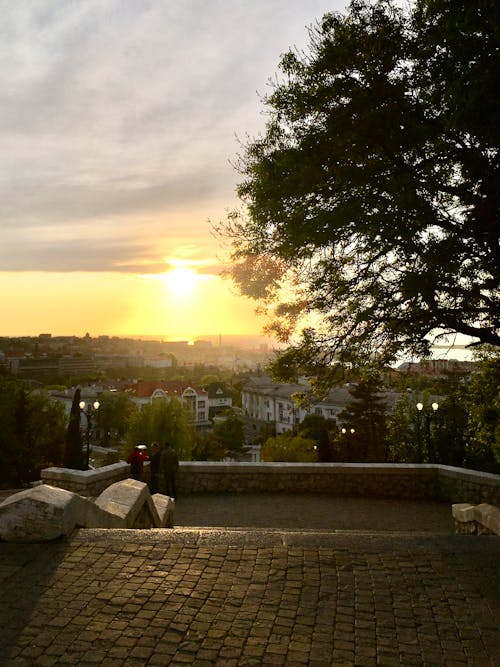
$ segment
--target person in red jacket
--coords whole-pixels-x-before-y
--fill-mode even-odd
[[[132,478],[137,480],[142,481],[143,477],[144,469],[144,461],[149,460],[149,458],[146,452],[146,446],[142,444],[137,444],[127,458],[127,462],[130,464],[131,468],[130,473]]]

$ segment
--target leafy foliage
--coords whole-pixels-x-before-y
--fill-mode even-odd
[[[235,458],[246,452],[244,427],[242,420],[236,415],[229,412],[224,419],[215,423],[213,431],[213,438],[216,446],[219,450],[225,452],[221,458],[227,456]]]
[[[43,391],[27,391],[22,383],[8,378],[1,378],[0,383],[0,455],[2,462],[0,469],[0,486],[18,486],[39,479],[41,469],[50,465],[62,465],[66,420],[63,406],[52,401]]]
[[[261,450],[261,460],[269,462],[317,462],[317,457],[316,444],[314,440],[305,437],[301,435],[296,435],[291,432],[285,432],[267,440]]]
[[[293,369],[295,360],[318,373],[338,362],[351,365],[379,356],[384,362],[403,350],[426,356],[432,337],[457,332],[496,346],[500,345],[498,214],[500,206],[500,158],[499,154],[500,70],[498,39],[500,4],[494,0],[419,0],[405,12],[389,0],[352,0],[346,15],[328,14],[311,29],[308,53],[287,52],[279,63],[282,75],[264,101],[268,119],[265,134],[247,142],[238,167],[243,178],[237,190],[243,205],[216,230],[232,244],[232,277],[243,293],[261,301],[262,310],[272,314],[268,330],[287,342],[294,332],[302,330],[302,338],[287,351],[287,363],[278,370]]]
[[[227,410],[224,418],[215,421],[213,430],[210,432],[200,432],[196,434],[196,443],[193,452],[193,456],[194,460],[205,460],[220,461],[227,457],[237,459],[246,453],[247,450],[244,425],[242,420],[234,413],[229,410]]]
[[[479,370],[472,377],[467,387],[466,403],[468,414],[468,427],[470,435],[468,450],[468,466],[499,473],[500,469],[500,352],[492,348],[486,348],[481,354]]]
[[[332,455],[330,437],[330,431],[335,424],[335,420],[326,420],[323,416],[312,414],[306,416],[301,423],[298,429],[298,433],[303,437],[313,440],[316,444],[317,448],[317,460],[320,462],[328,462],[332,460]]]
[[[415,395],[411,394],[401,396],[394,404],[390,420],[388,422],[388,432],[387,436],[389,449],[388,457],[391,462],[404,463],[423,463],[423,449],[416,405]]]
[[[128,395],[120,392],[108,392],[100,393],[99,400],[99,409],[96,414],[97,425],[104,433],[104,444],[108,444],[115,432],[118,440],[122,439],[126,432],[128,424],[128,420],[137,407]]]
[[[192,451],[195,440],[195,432],[192,420],[192,411],[185,405],[175,398],[164,399],[157,400],[142,406],[140,410],[132,413],[129,419],[127,432],[125,437],[129,450],[139,442],[146,443],[158,442],[162,443],[170,442],[176,451],[179,460],[191,460]]]
[[[192,458],[196,461],[219,461],[223,460],[226,454],[226,450],[222,443],[214,439],[213,432],[201,431],[196,431],[195,442],[193,449]]]

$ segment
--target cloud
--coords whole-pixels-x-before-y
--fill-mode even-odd
[[[63,0],[46,0],[42,2],[4,3],[0,33],[0,139],[3,148],[0,169],[0,270],[7,271],[133,271],[147,264],[152,270],[169,250],[195,243],[199,257],[214,257],[214,244],[205,220],[222,215],[232,205],[238,176],[229,164],[239,150],[236,135],[255,134],[264,124],[256,89],[265,90],[267,80],[275,72],[280,54],[295,43],[307,43],[306,26],[333,6],[325,0],[209,0],[183,0],[179,2],[94,0],[74,4]]]

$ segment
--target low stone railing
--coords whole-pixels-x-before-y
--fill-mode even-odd
[[[99,468],[84,471],[57,467],[46,468],[41,471],[41,482],[58,488],[62,488],[77,494],[88,497],[96,497],[112,484],[130,477],[130,465],[125,462],[120,462]]]
[[[284,463],[180,462],[177,483],[179,494],[186,495],[197,493],[257,493],[261,492],[322,493],[337,495],[449,501],[453,503],[488,504],[500,506],[500,476],[476,471],[439,465],[423,464],[412,464]],[[111,484],[130,476],[130,467],[125,461],[94,470],[80,471],[57,468],[47,468],[42,471],[42,481],[46,484],[66,489],[85,496],[96,496]],[[146,464],[146,476],[150,472]]]
[[[232,493],[245,492],[276,492],[327,493],[335,495],[440,500],[455,503],[463,502],[500,504],[500,476],[486,473],[447,466],[424,464],[367,464],[345,463],[306,464],[298,463],[256,463],[182,462],[179,469],[178,486],[180,494],[222,492]]]

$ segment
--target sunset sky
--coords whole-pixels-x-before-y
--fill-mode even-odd
[[[145,334],[187,339],[203,333],[260,333],[263,324],[254,316],[254,304],[236,295],[230,284],[219,277],[224,253],[211,234],[208,219],[217,223],[236,202],[234,193],[238,175],[232,166],[239,151],[238,140],[262,131],[265,122],[259,95],[267,92],[281,54],[291,46],[304,47],[308,42],[307,27],[327,11],[346,7],[338,0],[93,0],[74,2],[65,0],[0,0],[2,19],[0,26],[0,125],[2,156],[0,163],[1,240],[0,247],[0,335],[74,334],[111,335]]]

